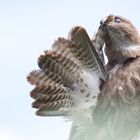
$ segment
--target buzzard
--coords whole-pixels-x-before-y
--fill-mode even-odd
[[[140,127],[140,53],[140,37],[137,30],[129,20],[120,16],[109,15],[105,19],[101,20],[99,28],[93,41],[90,39],[85,29],[79,26],[73,28],[69,34],[68,39],[62,38],[57,39],[52,46],[52,50],[46,50],[38,59],[38,65],[40,69],[30,72],[26,79],[35,87],[30,93],[31,97],[35,100],[31,106],[37,109],[36,114],[42,116],[64,116],[73,122],[70,135],[69,140],[134,140],[138,138]],[[103,47],[105,49],[105,53],[109,62],[105,65],[104,61]]]

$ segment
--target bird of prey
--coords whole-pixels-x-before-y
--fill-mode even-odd
[[[38,59],[38,65],[40,69],[32,71],[27,77],[27,80],[36,87],[30,93],[31,97],[35,100],[32,104],[33,107],[37,109],[36,114],[42,116],[63,116],[73,121],[69,140],[133,140],[137,139],[140,131],[140,56],[140,37],[137,30],[134,26],[128,19],[118,16],[110,15],[100,22],[100,26],[93,41],[89,37],[85,29],[79,26],[72,29],[69,35],[68,39],[62,38],[58,38],[52,46],[52,50],[44,52]],[[108,61],[107,65],[104,65],[103,47],[105,47],[105,51]]]

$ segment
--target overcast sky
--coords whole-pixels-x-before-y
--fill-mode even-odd
[[[59,0],[0,0],[0,66],[0,83],[1,87],[0,94],[0,140],[65,140],[68,138],[70,126],[70,122],[66,122],[64,118],[57,118],[39,117],[34,114],[35,110],[31,108],[31,104],[32,100],[29,95],[29,92],[33,87],[28,84],[26,80],[26,77],[29,72],[34,69],[37,69],[37,57],[45,50],[50,48],[52,43],[57,37],[62,36],[67,37],[67,34],[72,27],[78,25],[84,26],[91,37],[92,37],[96,31],[99,25],[100,20],[106,16],[110,14],[120,15],[128,18],[134,23],[136,27],[140,30],[140,4],[139,0],[107,0],[103,2],[102,0]]]

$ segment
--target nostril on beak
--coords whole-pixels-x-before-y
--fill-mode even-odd
[[[104,24],[103,23],[102,19],[100,22],[100,25]]]
[[[100,23],[101,26],[106,24],[106,22],[107,18],[105,18],[101,20]]]
[[[101,20],[100,23],[100,28],[106,25],[106,22],[103,20]]]
[[[104,25],[106,20],[103,19],[100,21],[100,25]]]

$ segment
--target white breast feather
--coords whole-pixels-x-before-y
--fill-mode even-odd
[[[77,84],[76,84],[74,89],[71,94],[73,99],[76,104],[74,108],[72,108],[72,112],[75,113],[77,112],[79,115],[79,113],[83,113],[83,111],[85,111],[91,107],[95,106],[97,101],[97,97],[100,91],[99,88],[99,78],[97,74],[98,73],[93,73],[93,72],[91,73],[87,71],[83,70],[79,73],[77,80]]]

